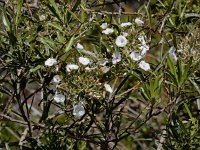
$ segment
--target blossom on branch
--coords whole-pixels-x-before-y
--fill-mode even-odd
[[[82,47],[84,46],[79,43],[77,43],[76,48],[81,50],[85,48]]]
[[[104,86],[107,92],[112,93],[113,91],[113,90],[109,84],[105,83]]]
[[[88,58],[84,57],[79,57],[79,61],[82,65],[87,66],[90,62],[90,60]]]
[[[73,64],[69,64],[66,66],[66,70],[69,72],[71,72],[72,70],[76,70],[80,67],[77,65]]]
[[[82,117],[85,113],[85,110],[82,104],[80,103],[73,106],[73,115],[78,118]]]
[[[59,75],[55,75],[53,78],[53,82],[57,84],[59,84],[61,80]]]
[[[103,23],[100,27],[103,29],[106,29],[108,25],[107,23]]]
[[[139,63],[139,67],[144,70],[146,71],[150,70],[150,66],[149,63],[144,62],[146,61],[142,61]]]
[[[131,52],[130,57],[133,61],[138,61],[142,59],[142,57],[139,52]]]
[[[54,96],[54,100],[58,103],[63,103],[65,100],[65,95],[61,94],[56,92]]]
[[[121,25],[119,26],[124,27],[131,26],[133,24],[130,22],[126,22],[128,23],[121,23]]]
[[[170,48],[168,54],[169,52],[169,56],[173,61],[175,64],[177,61],[177,57],[175,53],[175,49],[176,48],[172,47]]]
[[[114,54],[113,52],[112,59],[112,63],[115,64],[116,64],[121,61],[121,54],[119,52],[115,52]]]
[[[45,66],[49,66],[50,67],[56,64],[57,64],[57,60],[53,58],[48,58],[45,62]]]
[[[102,33],[107,35],[113,33],[115,31],[111,28],[108,28],[104,30],[103,29]]]
[[[143,26],[144,24],[144,23],[140,18],[136,18],[135,21],[135,23],[139,26]]]
[[[128,41],[125,36],[124,36],[121,35],[117,37],[115,42],[118,47],[125,47],[128,42]]]

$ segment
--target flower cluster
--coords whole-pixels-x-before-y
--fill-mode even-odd
[[[130,29],[130,30],[134,30],[134,25],[130,22],[124,22],[120,24],[120,31],[116,37],[115,29],[108,24],[109,23],[104,23],[100,25],[101,31],[103,36],[109,37],[111,33],[112,35],[113,42],[114,44],[109,46],[112,48],[107,52],[111,53],[111,58],[100,58],[97,56],[95,56],[96,60],[92,59],[90,58],[92,57],[86,57],[82,55],[86,53],[90,55],[90,54],[94,54],[92,52],[85,50],[84,45],[77,43],[76,47],[75,45],[76,50],[80,52],[81,56],[77,58],[77,62],[73,63],[67,63],[66,67],[66,73],[69,74],[76,75],[72,72],[75,72],[80,73],[79,69],[81,68],[85,69],[85,71],[89,72],[96,69],[100,68],[103,74],[107,73],[111,68],[122,64],[121,62],[122,60],[126,61],[127,58],[125,57],[128,54],[133,63],[137,63],[139,68],[144,69],[142,70],[146,71],[150,70],[150,65],[146,62],[143,59],[149,49],[149,47],[145,40],[145,36],[139,36],[138,39],[134,39],[134,40],[138,40],[139,44],[138,47],[138,51],[133,51],[129,52],[129,47],[132,47],[129,35],[126,31]],[[52,81],[53,87],[55,94],[53,98],[56,103],[64,103],[66,99],[66,95],[59,91],[59,88],[58,88],[62,81],[61,77],[58,74],[53,77]],[[77,102],[73,104],[73,115],[77,117],[78,118],[82,117],[85,113],[84,105],[83,101],[75,101]],[[52,67],[55,65],[59,66],[58,61],[54,58],[48,58],[45,62],[45,66]],[[104,86],[104,90],[109,93],[112,94],[114,90],[111,86],[106,80],[103,85]],[[143,26],[144,22],[138,18],[135,19],[135,24],[138,26]],[[172,53],[168,54],[172,55]]]
[[[140,61],[140,60],[145,57],[146,54],[149,49],[149,47],[146,43],[145,38],[144,40],[144,36],[140,36],[138,39],[140,43],[139,47],[139,51],[134,51],[130,53],[130,57],[134,62],[141,61],[139,63],[139,67],[144,70],[146,71],[150,70],[150,65],[146,62],[144,60]]]
[[[149,47],[146,42],[144,36],[140,36],[139,35],[138,40],[140,43],[138,48],[139,50],[137,51],[133,51],[130,53],[130,57],[133,62],[137,62],[140,61],[138,65],[139,65],[140,68],[146,71],[150,70],[150,65],[142,59],[144,58],[146,54],[149,49]],[[127,38],[128,34],[127,32],[122,32],[122,34],[116,37],[115,42],[115,43],[117,47],[127,49],[126,47],[129,42]],[[114,53],[113,52],[112,59],[113,57],[112,62],[114,64],[116,64],[122,60],[121,52],[117,51]],[[111,28],[108,28],[108,24],[107,23],[103,23],[100,27],[103,29],[102,33],[105,34],[109,34],[114,32],[112,28]],[[123,28],[130,27],[133,27],[133,24],[130,22],[124,22],[119,25]],[[137,18],[135,20],[135,24],[139,26],[143,26],[144,24],[144,23],[141,19]],[[125,29],[121,29],[123,30]]]

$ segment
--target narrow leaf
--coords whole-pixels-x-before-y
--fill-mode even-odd
[[[72,36],[68,43],[67,44],[65,50],[64,50],[66,54],[69,50],[70,50],[74,42],[75,36]]]
[[[21,11],[23,0],[18,0],[17,5],[17,11],[15,19],[15,22],[16,26],[17,26],[21,17]]]

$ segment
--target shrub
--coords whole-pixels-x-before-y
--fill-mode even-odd
[[[80,150],[87,149],[148,149],[184,149],[199,149],[199,123],[198,119],[200,107],[199,96],[199,55],[199,1],[193,1],[187,2],[178,0],[174,1],[168,0],[162,1],[149,1],[136,12],[125,12],[121,11],[109,12],[102,1],[56,1],[52,0],[46,1],[40,1],[34,5],[22,0],[4,2],[0,6],[1,13],[0,42],[0,73],[1,94],[0,105],[1,148],[12,149],[76,149]]]

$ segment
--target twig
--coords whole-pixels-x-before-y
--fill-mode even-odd
[[[32,13],[27,0],[26,1],[26,5],[28,9],[28,11],[31,17],[32,17]]]
[[[26,122],[19,120],[14,119],[9,116],[2,114],[0,114],[0,117],[4,118],[10,121],[15,122],[20,124],[27,125],[27,122]]]
[[[172,11],[175,5],[175,1],[173,1],[172,5],[173,6],[169,8],[172,10],[167,10],[162,21],[162,23],[160,27],[159,32],[161,34],[164,27],[166,21],[169,15]]]
[[[166,135],[166,130],[164,128],[163,131],[160,137],[159,143],[156,150],[162,150],[163,144],[165,140],[165,136],[163,135]]]
[[[29,129],[30,128],[26,128],[22,134],[22,135],[19,141],[19,145],[22,146],[23,144]]]
[[[38,0],[34,0],[34,2],[30,4],[28,4],[28,6],[34,8],[38,8]]]
[[[90,9],[85,8],[83,9],[87,12],[95,13],[101,15],[105,15],[103,14],[110,15],[122,15],[120,14],[124,15],[128,15],[139,16],[137,15],[143,16],[143,14],[142,13],[138,13],[134,12],[136,13],[130,12],[116,12],[102,11],[97,11]]]
[[[18,123],[26,126],[28,125],[28,123],[20,120],[15,120],[17,119],[12,118],[9,116],[2,114],[0,114],[0,117],[3,118],[4,118],[12,122]],[[34,127],[46,128],[45,127],[45,125],[37,123],[31,122],[31,126]]]
[[[133,90],[135,91],[139,86],[140,86],[141,82],[138,82],[136,85],[122,93],[116,96],[116,98],[122,97],[121,96],[126,94]]]
[[[199,94],[200,94],[200,89],[196,83],[197,82],[194,82],[190,77],[189,80],[193,85]],[[198,97],[197,102],[197,107],[199,111],[200,109],[200,99]]]

